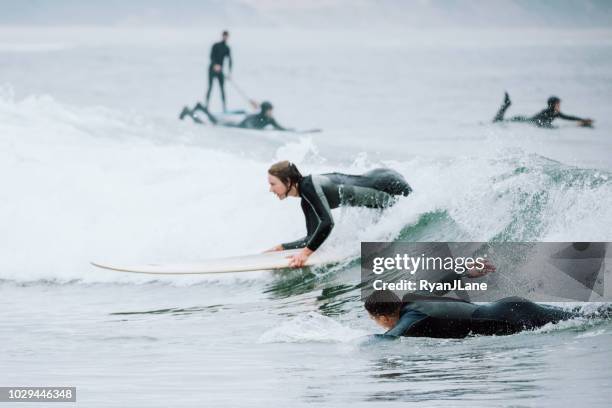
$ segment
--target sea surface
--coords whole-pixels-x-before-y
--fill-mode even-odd
[[[0,37],[0,386],[77,386],[77,407],[324,406],[523,407],[608,406],[612,379],[612,323],[600,317],[578,319],[511,336],[450,340],[409,338],[372,346],[363,337],[381,331],[365,314],[358,290],[360,241],[612,241],[612,30],[441,29],[365,30],[232,29],[231,44],[234,60],[233,80],[251,99],[272,101],[279,123],[300,129],[323,128],[321,133],[293,134],[215,128],[177,120],[182,106],[201,100],[205,91],[209,47],[218,35],[216,28],[187,29],[55,28],[1,26]],[[271,163],[285,159],[295,162],[304,174],[331,172],[359,173],[385,165],[402,173],[415,192],[385,212],[352,208],[334,210],[335,230],[322,249],[342,253],[343,263],[313,268],[203,276],[153,277],[105,271],[90,266],[91,260],[120,263],[193,262],[207,258],[255,253],[304,235],[305,226],[298,199],[279,200],[268,192],[266,172]],[[514,100],[508,115],[537,113],[551,94],[561,97],[563,112],[596,119],[592,130],[559,121],[557,129],[538,129],[525,124],[490,124],[506,89]],[[227,85],[230,108],[249,108],[231,83]],[[219,96],[215,88],[210,109],[220,111]],[[592,309],[595,305],[572,303],[564,306]]]

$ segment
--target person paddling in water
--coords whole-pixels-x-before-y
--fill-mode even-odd
[[[179,117],[182,121],[186,116],[190,116],[196,123],[204,123],[195,113],[199,110],[204,112],[210,122],[211,123],[218,126],[233,127],[247,129],[262,130],[268,126],[270,126],[274,129],[280,131],[293,131],[294,129],[284,127],[279,124],[274,117],[273,112],[273,106],[269,101],[264,101],[259,105],[260,111],[257,113],[246,115],[240,122],[225,121],[210,113],[207,108],[198,102],[192,110],[185,106]]]
[[[295,165],[288,161],[281,161],[271,166],[268,172],[268,181],[270,185],[270,191],[277,195],[279,199],[283,200],[288,197],[301,197],[301,207],[305,215],[307,235],[295,241],[278,245],[265,252],[304,248],[299,253],[293,256],[290,262],[290,267],[302,267],[310,255],[320,247],[330,234],[334,226],[331,210],[343,205],[373,208],[385,208],[394,204],[397,200],[397,196],[407,196],[413,191],[401,174],[393,170],[385,168],[378,168],[367,172],[361,175],[350,175],[339,173],[332,173],[303,176]]]
[[[583,118],[562,113],[560,109],[561,103],[560,97],[552,96],[547,99],[547,108],[530,117],[524,116],[515,116],[508,119],[504,117],[507,110],[512,104],[507,91],[504,96],[504,101],[493,119],[493,123],[500,122],[525,122],[533,124],[539,127],[548,128],[553,128],[552,122],[557,118],[577,122],[578,126],[587,127],[592,127],[593,120],[588,118]]]
[[[519,297],[509,297],[487,304],[477,304],[454,298],[422,295],[417,293],[407,293],[401,300],[394,292],[387,290],[376,290],[365,299],[364,306],[371,318],[380,326],[387,330],[384,334],[373,336],[377,339],[391,339],[403,337],[463,338],[472,335],[508,335],[541,327],[549,323],[554,323],[579,316],[578,312],[573,312],[550,306],[538,304]],[[484,270],[467,273],[469,278],[478,278],[495,269],[492,265],[487,265]]]

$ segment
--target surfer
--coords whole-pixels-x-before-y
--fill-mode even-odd
[[[379,325],[389,331],[377,337],[392,339],[403,336],[410,337],[460,338],[470,335],[508,335],[524,330],[534,329],[549,323],[554,323],[575,317],[580,314],[554,307],[537,304],[519,297],[509,297],[484,305],[479,305],[458,299],[435,296],[428,296],[410,293],[404,296],[402,300],[390,290],[379,290],[372,293],[366,300],[364,306],[371,318]]]
[[[206,105],[208,108],[213,82],[216,78],[219,84],[224,112],[226,111],[226,99],[224,87],[224,79],[223,66],[226,57],[228,60],[229,69],[228,78],[232,70],[232,59],[230,49],[227,43],[229,36],[229,31],[222,31],[222,40],[212,45],[210,56],[210,63],[208,71],[208,87],[206,95]]]
[[[564,114],[560,111],[561,99],[555,96],[548,97],[547,108],[531,117],[523,116],[515,116],[509,119],[505,119],[504,117],[506,110],[511,106],[511,101],[508,93],[505,92],[504,100],[499,110],[493,119],[493,123],[506,121],[515,122],[526,122],[531,123],[539,127],[553,128],[552,123],[554,119],[558,118],[578,122],[578,126],[587,127],[592,127],[593,119],[582,118]]]
[[[198,102],[192,110],[187,107],[184,108],[179,117],[181,120],[188,115],[197,123],[204,123],[194,114],[199,110],[205,113],[211,123],[215,125],[248,129],[262,130],[268,126],[272,126],[275,130],[284,131],[290,131],[294,129],[285,128],[277,123],[273,115],[273,105],[269,102],[265,101],[261,103],[259,113],[247,115],[239,122],[227,121],[222,121],[214,115],[210,113],[206,106],[199,103]]]
[[[339,173],[333,173],[303,176],[294,164],[287,161],[281,161],[271,166],[268,172],[268,181],[270,185],[270,190],[282,200],[288,197],[301,197],[301,207],[305,215],[307,235],[295,241],[277,245],[268,251],[276,251],[303,248],[298,254],[293,256],[290,262],[291,267],[302,267],[312,253],[317,250],[330,234],[334,226],[331,210],[342,205],[367,207],[372,208],[385,208],[394,204],[399,196],[408,196],[412,190],[402,175],[393,170],[385,168],[378,168],[367,172],[361,175],[350,175]]]

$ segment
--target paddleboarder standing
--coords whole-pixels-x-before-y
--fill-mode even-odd
[[[223,31],[221,41],[220,41],[212,45],[210,56],[210,63],[208,71],[208,88],[206,94],[206,106],[208,108],[213,82],[216,78],[219,84],[224,113],[227,109],[224,85],[225,79],[223,71],[223,67],[225,59],[228,58],[228,65],[229,69],[228,74],[228,79],[230,78],[232,67],[232,60],[230,48],[227,44],[227,41],[229,37],[229,31]]]

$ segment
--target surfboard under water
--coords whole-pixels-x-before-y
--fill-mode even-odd
[[[128,265],[93,262],[91,264],[99,268],[120,272],[138,273],[145,274],[164,274],[168,275],[224,273],[282,269],[289,268],[289,257],[300,252],[301,249],[289,250],[242,256],[210,259],[195,263],[177,264],[150,264]],[[326,252],[322,253],[316,252],[308,258],[305,266],[312,266],[338,263],[344,259],[339,254]]]

